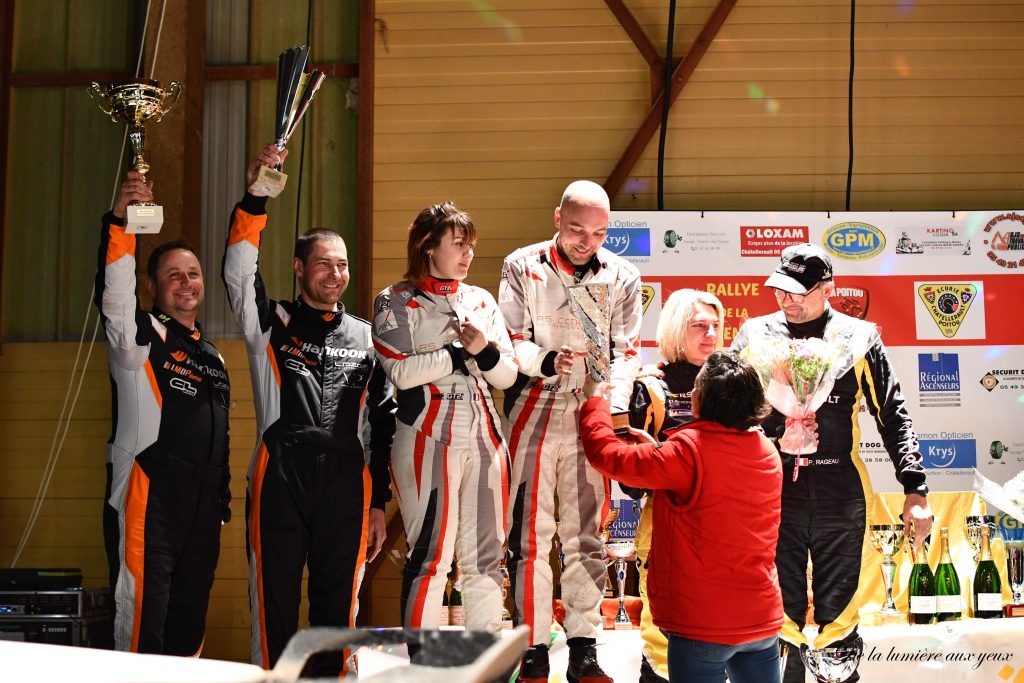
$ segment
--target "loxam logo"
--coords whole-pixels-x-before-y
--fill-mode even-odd
[[[604,247],[613,253],[620,256],[650,256],[651,251],[650,242],[650,231],[646,228],[609,228],[604,243]]]
[[[886,245],[885,235],[877,227],[861,222],[844,222],[831,227],[824,235],[823,244],[829,252],[838,257],[847,260],[867,260],[881,253]]]
[[[177,350],[170,353],[171,357],[178,362],[184,362],[188,359],[188,355],[184,352],[180,350]]]

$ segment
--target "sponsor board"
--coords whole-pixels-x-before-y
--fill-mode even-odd
[[[844,286],[836,286],[833,296],[829,300],[830,305],[836,310],[847,315],[860,319],[865,319],[868,312],[869,292],[866,288],[855,286]]]
[[[785,248],[794,245],[809,242],[809,226],[782,226],[748,225],[740,227],[740,256],[745,257],[778,257]]]
[[[651,251],[650,230],[645,227],[641,228],[627,227],[609,227],[603,246],[614,254],[625,257],[650,257]]]
[[[915,282],[915,289],[917,297],[915,309],[918,339],[985,339],[982,282],[978,282]],[[972,305],[977,302],[979,310],[972,314]]]
[[[965,228],[957,226],[934,226],[928,227],[914,226],[899,229],[900,237],[896,240],[894,250],[896,254],[905,255],[970,255],[971,251],[970,242]]]
[[[879,254],[884,250],[886,242],[884,234],[876,227],[866,223],[851,221],[837,224],[828,229],[823,238],[823,244],[829,253],[844,260],[860,261],[870,259]]]
[[[988,258],[998,266],[1011,269],[1024,268],[1024,215],[1014,212],[996,215],[986,224],[983,230],[983,243],[987,249],[986,254]]]
[[[648,282],[644,281],[641,286],[642,312],[640,340],[656,340],[657,324],[661,314],[663,298],[661,282]]]
[[[955,469],[974,468],[977,464],[977,441],[973,438],[945,438],[941,439],[920,439],[919,442],[923,465],[927,469]]]
[[[979,380],[981,385],[989,392],[998,391],[1024,391],[1024,370],[1010,369],[991,369]]]
[[[918,375],[919,403],[922,408],[931,407],[959,407],[961,403],[961,389],[959,365],[959,355],[955,353],[920,353],[918,357]]]
[[[734,243],[727,233],[715,230],[691,230],[679,236],[684,250],[693,253],[706,253],[729,252],[734,248]]]

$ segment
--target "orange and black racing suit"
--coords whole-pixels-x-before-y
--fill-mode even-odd
[[[267,222],[265,199],[247,194],[233,212],[222,271],[234,316],[244,336],[249,357],[259,435],[248,475],[247,522],[252,630],[252,662],[272,668],[298,624],[303,567],[308,564],[309,623],[313,626],[354,626],[366,554],[369,508],[383,509],[390,497],[389,458],[395,428],[393,391],[373,351],[369,323],[340,310],[330,313],[307,306],[301,298],[288,302],[269,299],[257,269],[261,233]]]
[[[155,308],[150,314],[140,309],[136,297],[136,236],[125,233],[124,221],[109,213],[104,216],[95,293],[108,341],[109,369],[114,393],[113,436],[108,446],[112,471],[109,504],[117,512],[118,568],[115,592],[115,647],[120,650],[177,655],[197,655],[203,643],[208,602],[219,554],[221,523],[229,519],[228,414],[230,387],[223,360],[215,347],[197,329],[191,330]]]

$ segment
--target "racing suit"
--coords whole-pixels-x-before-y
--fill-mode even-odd
[[[928,494],[919,447],[898,381],[878,334],[873,331],[868,349],[849,371],[837,379],[828,399],[816,411],[818,450],[800,462],[797,480],[793,481],[794,457],[783,453],[784,478],[782,515],[776,559],[786,616],[780,637],[795,645],[803,644],[807,607],[807,566],[808,552],[813,566],[812,586],[815,621],[821,626],[814,646],[843,645],[856,639],[859,602],[856,597],[865,555],[873,553],[865,537],[871,491],[869,476],[859,455],[860,435],[858,415],[862,397],[875,422],[905,493]],[[804,323],[788,323],[782,311],[750,320],[743,324],[730,348],[739,352],[757,335],[782,335],[794,338],[823,337],[827,331],[868,324],[827,307],[820,318]],[[774,410],[763,426],[768,436],[781,436],[786,418]],[[789,656],[785,680],[803,680],[802,664],[798,656]]]
[[[383,509],[390,498],[388,460],[394,431],[393,392],[371,348],[370,324],[341,311],[327,312],[311,308],[299,298],[292,302],[269,300],[257,269],[260,235],[267,222],[264,199],[247,194],[233,211],[222,272],[232,310],[247,344],[256,410],[258,440],[248,473],[247,524],[252,626],[252,662],[271,668],[297,628],[303,568],[308,562],[309,623],[313,626],[354,626],[358,607],[358,593],[366,555],[369,508]]]
[[[219,555],[221,523],[229,519],[228,415],[230,387],[223,360],[215,347],[197,328],[193,331],[155,308],[150,314],[140,309],[136,297],[136,237],[124,231],[124,221],[109,213],[104,216],[94,302],[100,309],[108,343],[109,368],[114,395],[113,436],[108,448],[111,459],[110,505],[116,510],[117,551],[119,563],[115,591],[115,647],[120,650],[189,656],[198,654],[203,643],[208,603]]]
[[[679,427],[693,421],[691,395],[700,367],[682,360],[664,365],[664,378],[644,377],[635,381],[630,406],[629,422],[632,427],[645,431],[660,442],[665,441],[670,433]],[[647,596],[647,561],[650,553],[654,510],[653,499],[647,491],[620,485],[624,491],[636,499],[648,493],[637,529],[635,542],[638,564],[640,596],[642,600],[641,633],[644,645],[641,681],[656,680],[652,675],[668,678],[667,648],[668,642],[661,630],[654,625]]]
[[[585,270],[577,269],[558,252],[554,239],[518,250],[505,258],[498,300],[506,321],[522,374],[505,394],[504,404],[512,463],[512,504],[509,510],[509,571],[515,599],[514,622],[531,627],[531,646],[549,643],[552,614],[552,574],[548,558],[555,529],[555,501],[558,497],[559,535],[566,560],[561,582],[567,638],[594,637],[601,624],[599,607],[607,574],[598,530],[607,509],[607,481],[587,462],[579,436],[578,415],[583,398],[584,362],[575,362],[571,376],[556,375],[553,360],[562,344],[579,351],[586,347],[583,332],[572,312],[566,287],[578,283],[609,286],[610,334],[608,349],[613,387],[612,412],[625,413],[638,363],[641,310],[640,277],[635,267],[602,247]]]
[[[405,627],[438,627],[448,571],[457,552],[467,628],[500,631],[503,603],[499,565],[504,537],[508,490],[508,455],[489,388],[507,389],[516,379],[517,369],[504,319],[488,291],[456,281],[428,278],[418,283],[402,282],[382,291],[376,299],[373,332],[374,345],[386,372],[398,390],[397,426],[392,457],[392,469],[408,545],[402,588],[402,617]],[[457,345],[460,322],[468,318],[489,339],[488,346],[473,358]]]

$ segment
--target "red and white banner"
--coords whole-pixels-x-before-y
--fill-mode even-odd
[[[642,332],[645,362],[656,359],[655,331],[662,303],[675,289],[689,287],[714,292],[726,306],[725,346],[746,319],[778,310],[773,294],[763,283],[778,264],[779,253],[787,246],[808,241],[823,246],[833,259],[837,293],[830,303],[838,310],[876,323],[897,371],[920,442],[933,490],[971,490],[974,466],[1000,484],[1024,468],[1024,326],[1021,321],[1024,298],[1024,211],[988,212],[870,212],[866,213],[692,212],[612,212],[605,246],[636,264],[643,276],[645,304]],[[861,414],[861,452],[876,491],[900,490],[869,413]]]

